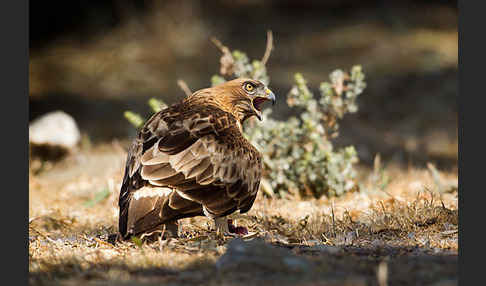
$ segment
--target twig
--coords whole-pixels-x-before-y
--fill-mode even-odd
[[[163,249],[162,239],[164,234],[165,234],[166,229],[166,225],[164,224],[162,233],[161,234],[158,238],[159,246],[159,251],[162,251]]]
[[[266,49],[263,57],[261,61],[263,65],[264,66],[265,66],[271,53],[271,51],[273,48],[273,35],[271,30],[268,30],[267,33],[267,40]]]
[[[441,179],[441,177],[438,170],[436,168],[432,163],[428,162],[427,165],[427,167],[429,170],[436,185],[437,189],[438,192],[441,193],[444,191],[444,185]]]
[[[379,202],[382,208],[383,213],[386,223],[390,222],[388,220],[388,216],[386,212],[386,209],[382,201],[380,200]]]
[[[375,156],[374,160],[374,164],[373,173],[375,176],[376,177],[378,177],[379,173],[381,169],[381,157],[379,153],[378,152]]]
[[[177,83],[182,90],[183,90],[187,97],[188,96],[192,95],[192,93],[190,89],[187,84],[183,80],[179,79],[178,81],[177,79]]]
[[[111,244],[96,237],[92,238],[98,243],[103,245],[108,246],[111,248],[114,248],[114,245]]]
[[[271,185],[267,180],[262,178],[260,184],[261,188],[260,189],[266,194],[270,197],[274,198],[274,193],[272,189]]]
[[[427,189],[429,192],[431,196],[430,205],[430,207],[433,207],[434,198],[434,194],[432,190]]]
[[[332,199],[331,204],[331,209],[332,219],[332,223],[333,237],[336,237],[335,222],[334,207],[334,202]]]
[[[307,246],[309,246],[309,244],[306,238],[304,237],[301,239],[303,240],[303,244]]]
[[[230,50],[225,46],[216,38],[215,37],[211,37],[210,39],[216,46],[217,47],[219,48],[222,53],[230,53]]]
[[[52,243],[55,243],[55,241],[42,232],[38,230],[31,226],[28,226],[30,227],[28,228],[33,230],[37,233],[42,237],[48,241]]]
[[[450,230],[441,232],[440,234],[444,236],[452,235],[453,234],[458,233],[458,229],[453,229],[455,230]]]
[[[234,67],[235,61],[229,48],[225,46],[217,39],[213,37],[211,37],[211,41],[219,48],[223,55],[221,56],[220,61],[220,74],[223,76],[230,76],[234,74]]]
[[[389,196],[393,199],[401,202],[405,202],[406,201],[398,197],[393,196],[392,194],[384,190],[380,190]]]
[[[380,200],[379,202],[382,208],[383,213],[386,217],[387,213],[386,215],[386,209],[382,201]]]
[[[29,225],[34,221],[40,218],[40,216],[36,216],[38,217],[29,218]]]

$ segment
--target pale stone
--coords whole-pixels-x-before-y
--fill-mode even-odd
[[[49,145],[55,147],[59,147],[67,149],[72,149],[80,141],[81,135],[75,120],[69,115],[62,111],[54,111],[45,114],[36,119],[31,123],[29,125],[29,143],[36,145]]]

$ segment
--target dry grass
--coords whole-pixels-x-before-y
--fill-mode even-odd
[[[247,226],[251,234],[250,238],[259,237],[272,244],[287,248],[311,261],[316,267],[311,271],[301,274],[291,274],[284,272],[266,273],[257,269],[253,272],[232,271],[223,273],[213,265],[226,250],[229,239],[219,241],[210,230],[208,220],[202,217],[185,219],[183,229],[184,237],[165,241],[145,242],[140,245],[130,242],[111,244],[107,242],[108,235],[116,232],[118,210],[116,204],[126,152],[116,142],[77,153],[35,175],[30,175],[29,202],[29,268],[31,284],[128,284],[156,284],[164,283],[182,285],[200,284],[211,285],[295,284],[304,285],[378,285],[377,271],[393,285],[424,284],[446,280],[454,284],[457,277],[458,231],[458,210],[457,189],[448,189],[442,193],[438,192],[437,180],[428,169],[402,169],[390,166],[383,170],[378,163],[375,170],[360,169],[361,190],[339,198],[302,201],[298,198],[275,199],[259,196],[254,206],[247,215],[232,214],[235,223]],[[457,184],[457,171],[439,173],[442,184]]]

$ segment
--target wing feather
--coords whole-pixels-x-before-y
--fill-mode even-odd
[[[214,180],[215,180],[213,176],[214,172],[214,167],[211,163],[200,175],[196,176],[196,181],[201,185],[208,185],[214,182]]]
[[[202,188],[204,186],[215,184],[219,186],[226,185],[228,188],[214,188],[215,192],[226,191],[234,205],[241,205],[240,199],[246,199],[257,192],[255,181],[259,181],[261,166],[259,153],[244,138],[236,125],[231,125],[231,119],[217,121],[228,124],[222,128],[213,120],[213,125],[210,129],[211,113],[205,119],[201,119],[200,114],[193,120],[185,119],[183,124],[177,126],[185,130],[170,132],[180,135],[176,138],[182,145],[186,145],[184,149],[175,144],[175,140],[161,139],[157,146],[157,150],[146,150],[152,154],[143,156],[142,165],[142,178],[156,180],[158,185],[170,185],[182,191]],[[150,172],[147,170],[153,170],[155,161],[164,164],[164,169]],[[193,134],[201,135],[201,130],[208,130],[218,130],[199,137]],[[166,180],[162,175],[175,174],[183,174]],[[171,151],[176,150],[181,151],[169,153],[164,150],[169,145]],[[191,194],[187,193],[186,197],[191,198]],[[184,138],[182,134],[192,139]],[[189,146],[187,142],[193,142]],[[167,161],[170,166],[165,165]]]
[[[197,181],[197,179],[199,175],[203,174],[204,171],[208,170],[211,164],[211,160],[207,157],[201,160],[200,160],[198,164],[193,166],[192,169],[191,169],[185,174],[186,178],[196,178]],[[210,169],[209,171],[210,175],[212,172]]]
[[[172,168],[170,164],[168,163],[161,163],[163,164],[155,165],[151,165],[143,166],[141,171],[141,175],[143,179],[150,180],[161,180],[169,178],[177,174],[178,172]]]

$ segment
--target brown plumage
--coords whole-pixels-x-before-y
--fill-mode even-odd
[[[259,81],[248,79],[236,79],[214,87],[197,91],[182,101],[154,114],[143,126],[129,149],[124,176],[119,199],[119,232],[125,240],[133,235],[140,235],[162,229],[163,225],[173,226],[175,221],[182,218],[204,215],[216,220],[239,210],[241,214],[247,212],[252,206],[258,191],[262,168],[261,153],[243,137],[241,126],[244,120],[254,115],[261,119],[261,104],[268,100],[275,101],[274,94]],[[217,223],[217,227],[227,232],[228,227]]]

